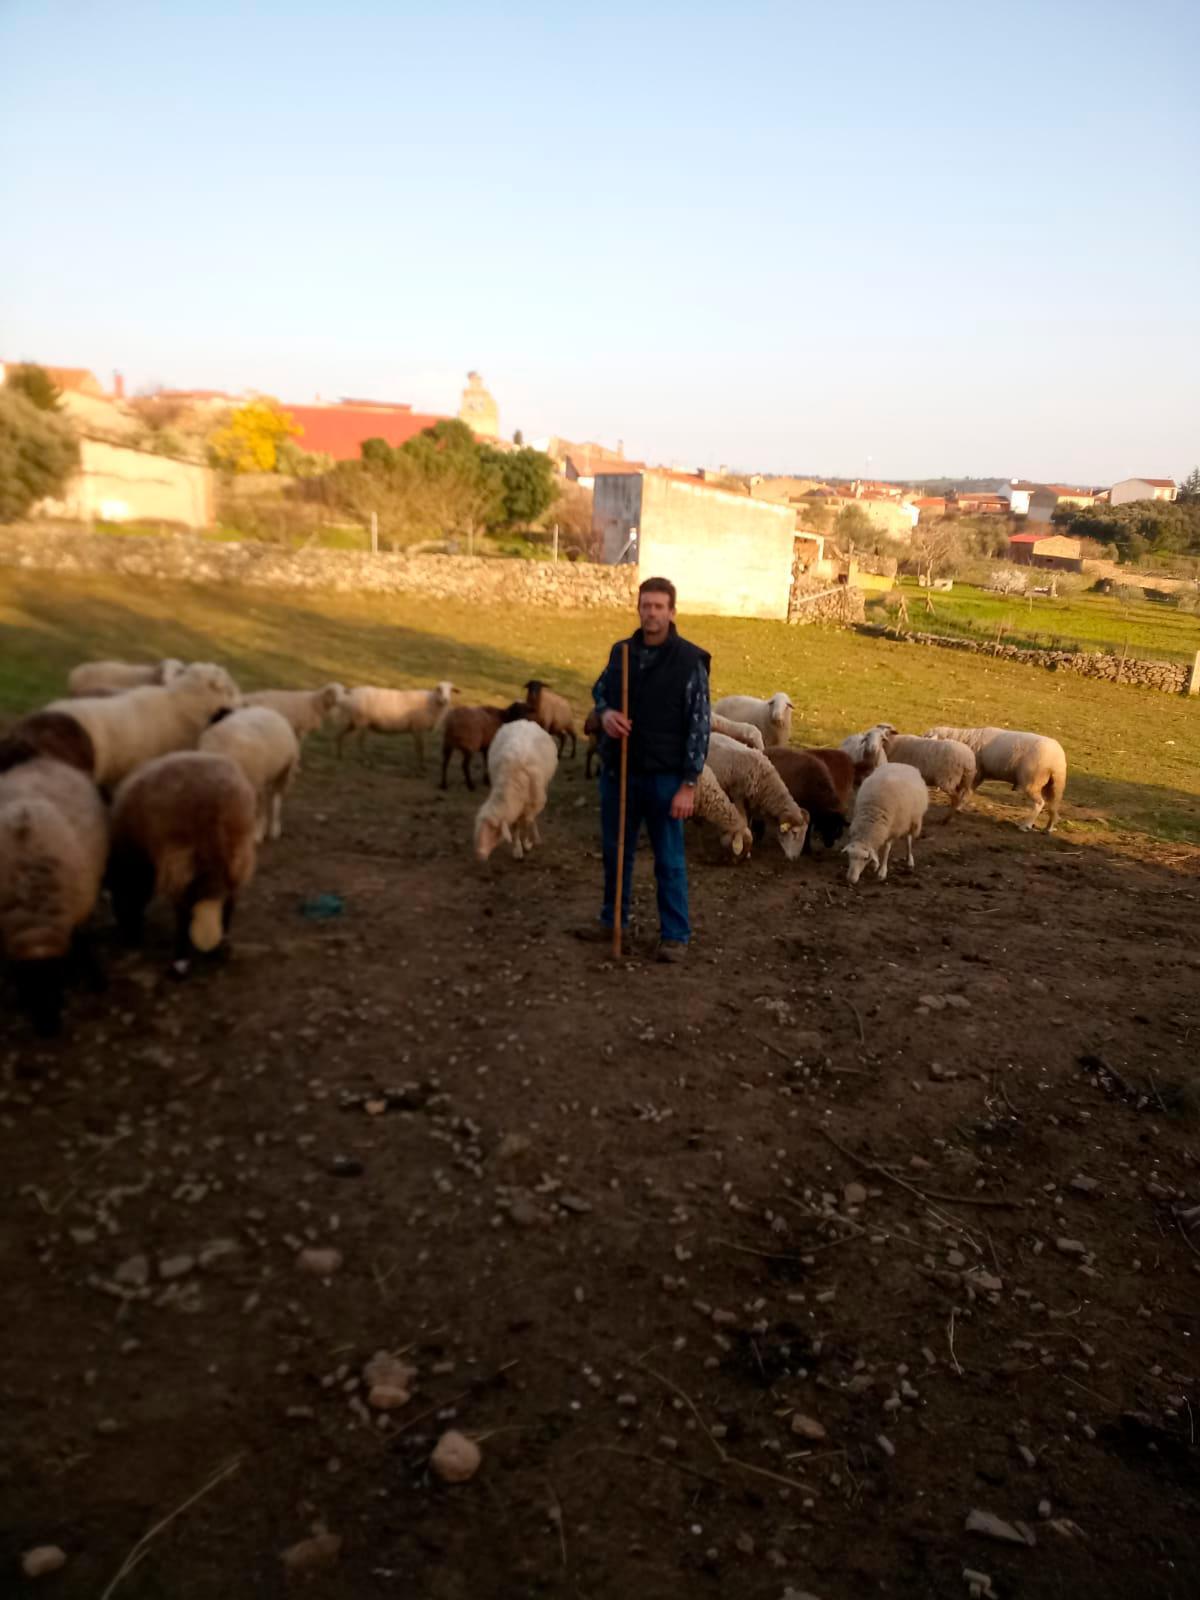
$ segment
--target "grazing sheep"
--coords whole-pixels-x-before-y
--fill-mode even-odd
[[[535,720],[524,720],[504,725],[493,738],[489,758],[492,792],[477,813],[474,828],[475,858],[484,863],[501,839],[511,842],[513,858],[519,860],[540,840],[536,819],[545,806],[548,788],[556,770],[558,758],[554,740]]]
[[[105,805],[92,779],[93,750],[86,732],[68,717],[39,712],[0,741],[0,955],[12,965],[19,997],[39,1034],[52,1035],[60,1028],[64,986],[74,957],[81,955],[81,936],[98,900],[108,853],[108,820]]]
[[[852,757],[843,749],[826,747],[808,748],[803,752],[816,758],[826,768],[844,815],[848,819],[853,809],[856,780],[856,766]]]
[[[143,665],[114,661],[100,661],[81,664],[72,670],[68,678],[68,693],[71,698],[101,697],[124,692],[134,688],[150,686],[165,686],[184,669],[184,663],[171,657],[152,664]]]
[[[716,715],[749,724],[758,729],[763,738],[764,745],[786,745],[790,742],[793,704],[785,692],[778,691],[767,701],[748,696],[734,695],[723,697],[711,708]]]
[[[892,733],[885,740],[886,760],[894,764],[907,764],[917,769],[929,787],[939,789],[948,797],[952,814],[965,806],[974,788],[977,768],[975,755],[971,748],[960,741],[948,739],[923,738]]]
[[[599,742],[602,732],[601,716],[597,710],[593,709],[588,714],[585,720],[583,731],[588,740],[585,768],[585,779],[591,778],[593,760],[598,754]]]
[[[528,719],[532,716],[531,708],[524,701],[511,703],[507,708],[487,706],[453,707],[443,721],[443,755],[440,787],[444,790],[448,788],[447,773],[449,761],[455,752],[461,752],[463,773],[468,791],[475,788],[471,775],[471,758],[474,753],[482,753],[485,779],[488,774],[488,751],[499,728],[509,722]]]
[[[794,860],[800,856],[806,844],[809,821],[809,813],[795,801],[767,756],[750,749],[725,735],[715,734],[710,737],[707,763],[720,787],[746,817],[759,817],[776,824],[779,843],[787,859]]]
[[[721,734],[760,752],[764,749],[764,738],[759,728],[750,723],[738,721],[713,712],[711,716],[711,732]]]
[[[234,761],[255,791],[257,816],[254,842],[261,843],[268,835],[273,841],[281,837],[283,796],[293,780],[300,762],[300,746],[292,725],[284,715],[268,706],[258,705],[237,710],[216,720],[199,739],[198,749],[210,754],[225,756]]]
[[[809,833],[804,845],[811,854],[811,838],[814,833],[827,848],[833,846],[848,826],[848,808],[826,765],[814,753],[780,746],[770,746],[765,752],[765,758],[771,763],[795,803],[804,808],[810,819]]]
[[[976,758],[975,789],[987,781],[1005,782],[1026,795],[1033,803],[1033,812],[1020,826],[1023,831],[1031,831],[1044,807],[1050,808],[1045,832],[1054,832],[1065,789],[1067,769],[1065,753],[1058,740],[1032,732],[1005,730],[993,727],[963,728],[940,726],[928,730],[926,738],[942,740],[957,740],[972,750]]]
[[[223,668],[209,663],[192,663],[166,685],[135,688],[108,698],[92,697],[56,701],[45,709],[70,716],[89,733],[94,747],[95,781],[103,788],[113,787],[141,764],[159,755],[192,747],[218,711],[234,709],[241,701],[237,685]]]
[[[318,690],[290,690],[276,689],[259,691],[243,696],[243,705],[267,707],[285,716],[301,745],[307,736],[320,730],[326,721],[340,706],[346,695],[346,689],[339,683],[330,683]]]
[[[438,729],[450,707],[451,697],[459,692],[451,682],[443,681],[430,690],[404,690],[367,686],[353,688],[345,694],[337,709],[341,724],[336,741],[337,755],[341,758],[345,739],[351,733],[358,733],[360,754],[365,753],[366,732],[391,733],[409,732],[412,736],[419,765],[424,765],[424,733]]]
[[[890,723],[880,723],[862,733],[849,736],[842,742],[841,749],[850,755],[855,764],[855,782],[857,786],[886,759],[884,745],[886,738],[897,731]]]
[[[736,859],[748,854],[752,848],[753,836],[746,818],[721,787],[711,768],[706,765],[702,770],[696,785],[694,800],[694,817],[714,824],[719,831],[722,848],[731,852]]]
[[[886,881],[892,844],[899,839],[906,840],[908,865],[915,871],[912,843],[921,834],[923,820],[928,804],[928,793],[924,779],[913,766],[884,763],[867,777],[860,790],[848,841],[842,848],[849,858],[847,880],[852,886],[856,884],[868,862],[875,867],[880,881]]]
[[[256,800],[253,788],[232,759],[202,751],[168,753],[144,765],[122,782],[115,798],[112,817],[112,844],[107,879],[119,929],[131,943],[141,940],[146,907],[157,894],[174,905],[176,922],[172,965],[179,976],[187,974],[194,952],[215,952],[231,925],[237,894],[251,880],[255,867]]]
[[[570,737],[572,745],[571,758],[575,758],[577,746],[573,711],[568,701],[539,680],[533,679],[525,684],[527,699],[536,723],[556,739],[559,758],[563,756],[566,738]]]

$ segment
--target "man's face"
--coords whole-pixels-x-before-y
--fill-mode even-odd
[[[648,591],[639,596],[638,607],[643,636],[648,643],[654,643],[665,639],[675,615],[670,596],[664,592]]]

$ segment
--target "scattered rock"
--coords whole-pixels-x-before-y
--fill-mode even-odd
[[[441,1436],[429,1460],[434,1471],[444,1482],[455,1483],[464,1482],[473,1477],[480,1467],[482,1459],[481,1451],[475,1442],[456,1430],[449,1430]]]
[[[978,1271],[970,1276],[969,1281],[974,1288],[982,1292],[1000,1292],[1003,1287],[1003,1280],[997,1276],[984,1271]]]
[[[863,1184],[856,1182],[851,1182],[845,1185],[843,1192],[844,1203],[848,1206],[861,1206],[865,1204],[868,1198],[868,1192]]]
[[[530,1199],[522,1197],[514,1200],[509,1208],[508,1214],[510,1219],[516,1226],[528,1228],[536,1226],[545,1220],[544,1213]]]
[[[827,1430],[820,1422],[813,1418],[797,1412],[791,1418],[791,1430],[794,1435],[813,1441],[821,1441],[827,1439]]]
[[[1073,1190],[1083,1193],[1092,1193],[1099,1187],[1099,1183],[1096,1179],[1081,1175],[1077,1175],[1071,1179],[1069,1187]]]
[[[343,1263],[343,1256],[340,1251],[332,1248],[308,1248],[300,1250],[295,1263],[303,1271],[322,1277],[330,1277],[340,1269]]]
[[[1059,1237],[1056,1241],[1056,1247],[1060,1253],[1075,1256],[1081,1256],[1087,1254],[1087,1249],[1083,1242],[1071,1238]]]
[[[923,995],[919,997],[918,1004],[932,1011],[940,1011],[946,1008],[946,1001],[944,997],[936,995]]]
[[[127,1259],[119,1265],[114,1273],[114,1281],[124,1286],[138,1288],[144,1287],[148,1283],[150,1275],[150,1265],[147,1256],[139,1254]]]
[[[948,1007],[961,1010],[970,1009],[971,1003],[965,996],[957,994],[952,994],[944,997],[945,1003]]]
[[[330,1162],[330,1174],[336,1177],[349,1178],[361,1176],[365,1170],[364,1164],[359,1158],[342,1155],[335,1155]]]
[[[281,1559],[289,1573],[299,1573],[318,1570],[333,1565],[339,1556],[343,1541],[342,1537],[328,1532],[323,1532],[298,1542],[282,1552]]]
[[[968,1585],[970,1600],[995,1600],[995,1592],[992,1586],[990,1576],[978,1570],[965,1567],[962,1570],[962,1577]]]
[[[967,1257],[960,1251],[951,1249],[947,1255],[947,1262],[949,1266],[958,1269],[966,1267]]]
[[[957,1070],[935,1061],[929,1064],[928,1073],[930,1080],[936,1082],[949,1082],[957,1080],[958,1076]]]
[[[159,1273],[161,1278],[165,1280],[172,1280],[184,1276],[193,1270],[195,1263],[195,1258],[186,1254],[182,1254],[162,1259],[159,1263]]]
[[[965,1531],[978,1533],[1002,1542],[1027,1546],[1036,1543],[1032,1531],[1020,1524],[1015,1525],[1007,1522],[991,1513],[974,1509],[968,1514],[965,1524]]]
[[[558,1204],[565,1210],[574,1214],[583,1215],[590,1213],[592,1209],[591,1204],[581,1197],[571,1194],[563,1194],[557,1197]]]
[[[385,1351],[376,1353],[364,1366],[363,1377],[368,1389],[367,1404],[378,1410],[398,1409],[408,1403],[411,1398],[411,1382],[417,1375],[417,1369]]]
[[[66,1554],[59,1546],[47,1545],[33,1548],[24,1553],[21,1560],[22,1570],[27,1578],[37,1578],[59,1570],[66,1564]]]
[[[1027,1445],[1021,1444],[1017,1447],[1020,1456],[1025,1465],[1031,1470],[1037,1467],[1037,1458],[1034,1452]]]
[[[496,1159],[503,1161],[512,1160],[530,1151],[532,1147],[532,1141],[528,1136],[517,1133],[508,1133],[500,1142],[496,1151]]]

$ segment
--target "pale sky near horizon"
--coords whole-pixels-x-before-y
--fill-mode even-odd
[[[123,371],[129,386],[257,388],[294,402],[353,394],[453,412],[468,368],[479,369],[500,405],[502,431],[624,443],[629,456],[670,463],[870,476],[999,475],[1101,483],[1128,475],[1183,476],[1200,458],[1199,6],[1193,3],[813,4],[612,4],[600,12],[541,5],[261,4],[0,0],[0,357]]]

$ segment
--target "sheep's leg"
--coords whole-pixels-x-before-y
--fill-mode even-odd
[[[255,830],[254,835],[256,844],[261,844],[267,836],[268,826],[269,801],[266,790],[262,789],[256,794],[255,821]]]
[[[191,961],[195,953],[190,934],[191,920],[195,902],[194,896],[189,893],[183,897],[176,907],[175,920],[175,934],[172,953],[172,965],[175,975],[180,978],[186,977],[190,970]]]
[[[1030,815],[1019,826],[1021,831],[1033,831],[1038,817],[1044,808],[1045,802],[1041,794],[1035,791],[1031,792],[1026,790],[1027,795],[1033,800],[1033,809]]]
[[[915,862],[913,850],[914,833],[910,833],[906,836],[907,854],[907,865],[911,871],[915,871]]]
[[[473,752],[464,750],[462,754],[462,763],[463,773],[467,789],[473,792],[475,787],[471,774],[471,761]]]
[[[577,751],[577,737],[573,728],[569,730],[572,746],[571,760],[576,759]]]
[[[271,802],[271,815],[269,835],[272,840],[278,840],[282,834],[282,821],[283,787],[278,785],[273,794]]]
[[[879,866],[877,870],[879,881],[885,881],[888,874],[888,866],[893,842],[890,838],[884,845],[881,853]]]
[[[555,736],[558,748],[558,757],[560,761],[562,760],[566,741],[566,734],[563,732],[557,732]]]
[[[140,944],[143,938],[145,911],[154,894],[156,874],[153,862],[140,850],[117,848],[109,865],[108,879],[115,918],[121,940],[130,945]]]

